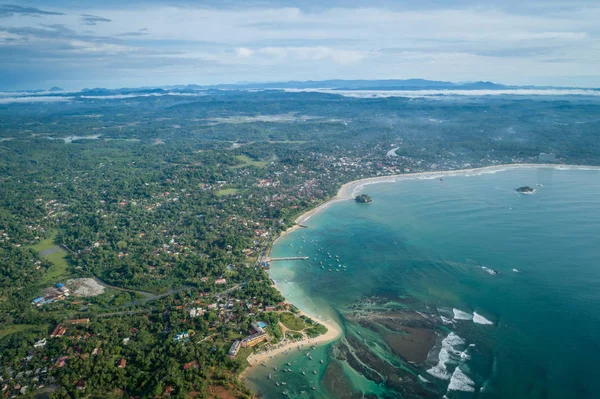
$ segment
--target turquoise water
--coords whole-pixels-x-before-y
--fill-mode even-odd
[[[407,180],[366,186],[362,191],[374,197],[372,204],[358,204],[353,201],[335,203],[306,222],[308,229],[300,229],[280,239],[273,249],[272,256],[307,255],[311,260],[274,263],[270,273],[288,299],[310,313],[340,321],[346,333],[341,341],[316,349],[310,362],[302,350],[273,361],[268,368],[259,367],[249,376],[249,384],[268,397],[281,397],[283,391],[291,397],[393,397],[506,398],[600,398],[600,370],[596,365],[600,350],[600,170],[558,170],[547,168],[520,168],[489,174],[453,176],[427,180]],[[513,188],[525,185],[536,187],[535,195],[518,195]],[[289,361],[295,371],[284,375],[271,369]],[[421,354],[417,356],[405,347],[415,338]],[[417,329],[431,339],[420,342],[415,336]],[[390,346],[401,340],[405,344],[395,352]],[[287,383],[277,388],[275,380]]]

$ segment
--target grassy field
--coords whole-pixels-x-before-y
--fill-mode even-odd
[[[280,315],[280,320],[283,325],[290,330],[297,331],[301,331],[305,329],[306,325],[303,319],[300,318],[289,312],[285,312]]]
[[[12,334],[18,333],[30,330],[39,331],[45,331],[48,329],[48,325],[44,324],[44,325],[17,324],[11,325],[0,329],[0,339]]]
[[[231,167],[234,169],[242,168],[252,166],[259,168],[265,168],[268,163],[268,161],[257,161],[245,155],[238,155],[234,157],[238,161],[243,163],[236,165]]]
[[[225,188],[227,189],[222,189],[217,191],[215,194],[217,196],[222,197],[220,196],[225,196],[237,194],[240,190],[239,189],[231,188]]]
[[[42,257],[54,265],[48,270],[41,281],[42,284],[47,284],[68,276],[68,263],[66,258],[67,252],[62,247],[58,246],[58,248],[53,252]],[[54,232],[50,237],[30,247],[30,248],[39,253],[57,247],[56,240],[57,232]]]

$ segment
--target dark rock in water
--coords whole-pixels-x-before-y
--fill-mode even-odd
[[[345,339],[338,342],[334,351],[337,358],[343,357],[349,366],[368,379],[379,385],[383,383],[390,392],[391,397],[398,397],[398,394],[406,398],[427,398],[440,397],[439,392],[427,389],[420,384],[416,376],[420,372],[408,364],[405,365],[407,369],[398,368],[387,361],[381,358],[359,339],[350,334]],[[407,370],[412,369],[414,374]]]
[[[358,399],[363,397],[362,392],[356,392],[352,390],[352,384],[348,377],[346,376],[342,367],[337,361],[330,361],[323,376],[322,384],[327,393],[332,397],[339,398],[347,398],[351,399],[355,398]]]
[[[526,194],[531,194],[535,193],[535,189],[528,186],[523,186],[518,188],[515,190],[519,193]]]
[[[366,194],[362,194],[355,197],[355,201],[361,203],[370,203],[372,202],[372,198],[368,195]]]

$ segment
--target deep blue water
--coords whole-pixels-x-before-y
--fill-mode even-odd
[[[250,375],[250,384],[269,397],[281,396],[283,390],[292,397],[335,397],[352,390],[357,398],[369,393],[381,397],[509,398],[600,398],[600,370],[596,365],[600,349],[600,170],[512,169],[492,174],[448,176],[440,179],[399,181],[366,186],[362,191],[374,197],[371,205],[348,201],[336,203],[307,221],[308,229],[300,229],[276,242],[272,256],[308,255],[311,260],[274,263],[270,273],[288,299],[313,314],[340,320],[347,334],[341,342],[318,349],[327,362],[315,367],[301,353],[275,360],[274,364],[292,361],[297,368],[318,369],[318,373],[305,376],[298,373],[277,377],[288,381],[284,390],[266,378],[267,369],[260,368]],[[357,321],[357,313],[372,321],[374,316],[414,311],[424,314],[437,339],[426,360],[412,364],[390,349],[383,337],[407,336],[405,330]],[[400,376],[373,366],[378,374],[356,369],[346,358],[358,341],[375,356],[404,373]],[[345,375],[332,383],[333,369],[325,376],[327,366],[335,363]],[[536,188],[535,195],[518,195],[514,189],[525,184]],[[394,384],[401,377],[404,385],[413,387],[408,392]]]

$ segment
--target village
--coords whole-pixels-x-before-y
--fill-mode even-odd
[[[1,397],[13,397],[44,389],[51,389],[62,369],[74,362],[107,355],[115,351],[108,348],[119,346],[123,356],[110,355],[115,369],[126,370],[131,366],[131,357],[126,355],[128,348],[135,346],[141,327],[133,327],[126,330],[119,329],[106,336],[109,331],[101,332],[96,328],[99,322],[118,322],[118,314],[123,313],[134,314],[140,310],[140,318],[155,326],[160,320],[171,320],[165,328],[154,332],[163,339],[170,339],[174,344],[210,347],[209,351],[214,352],[221,346],[230,359],[236,359],[243,348],[245,357],[264,343],[272,343],[288,339],[281,332],[279,314],[290,314],[295,309],[283,300],[272,305],[263,303],[258,297],[246,298],[239,284],[220,291],[207,293],[194,291],[182,292],[155,300],[155,307],[149,313],[146,309],[92,314],[88,317],[69,319],[57,323],[47,335],[40,334],[18,366],[0,369]],[[66,300],[71,298],[72,290],[62,283],[44,289],[44,296],[36,298],[31,302],[34,307],[60,306]],[[204,367],[199,358],[182,364],[182,371]],[[85,392],[87,385],[86,379],[78,378],[73,383],[76,390]],[[226,278],[218,278],[211,281],[214,287],[227,286]],[[230,336],[236,325],[241,329],[239,338]],[[82,285],[80,281],[69,281],[69,285],[77,290]],[[167,386],[163,394],[168,397],[173,390]],[[85,303],[86,298],[79,296],[78,301]],[[183,330],[176,327],[189,326]],[[248,326],[243,334],[244,325]],[[207,277],[204,282],[210,282]]]

